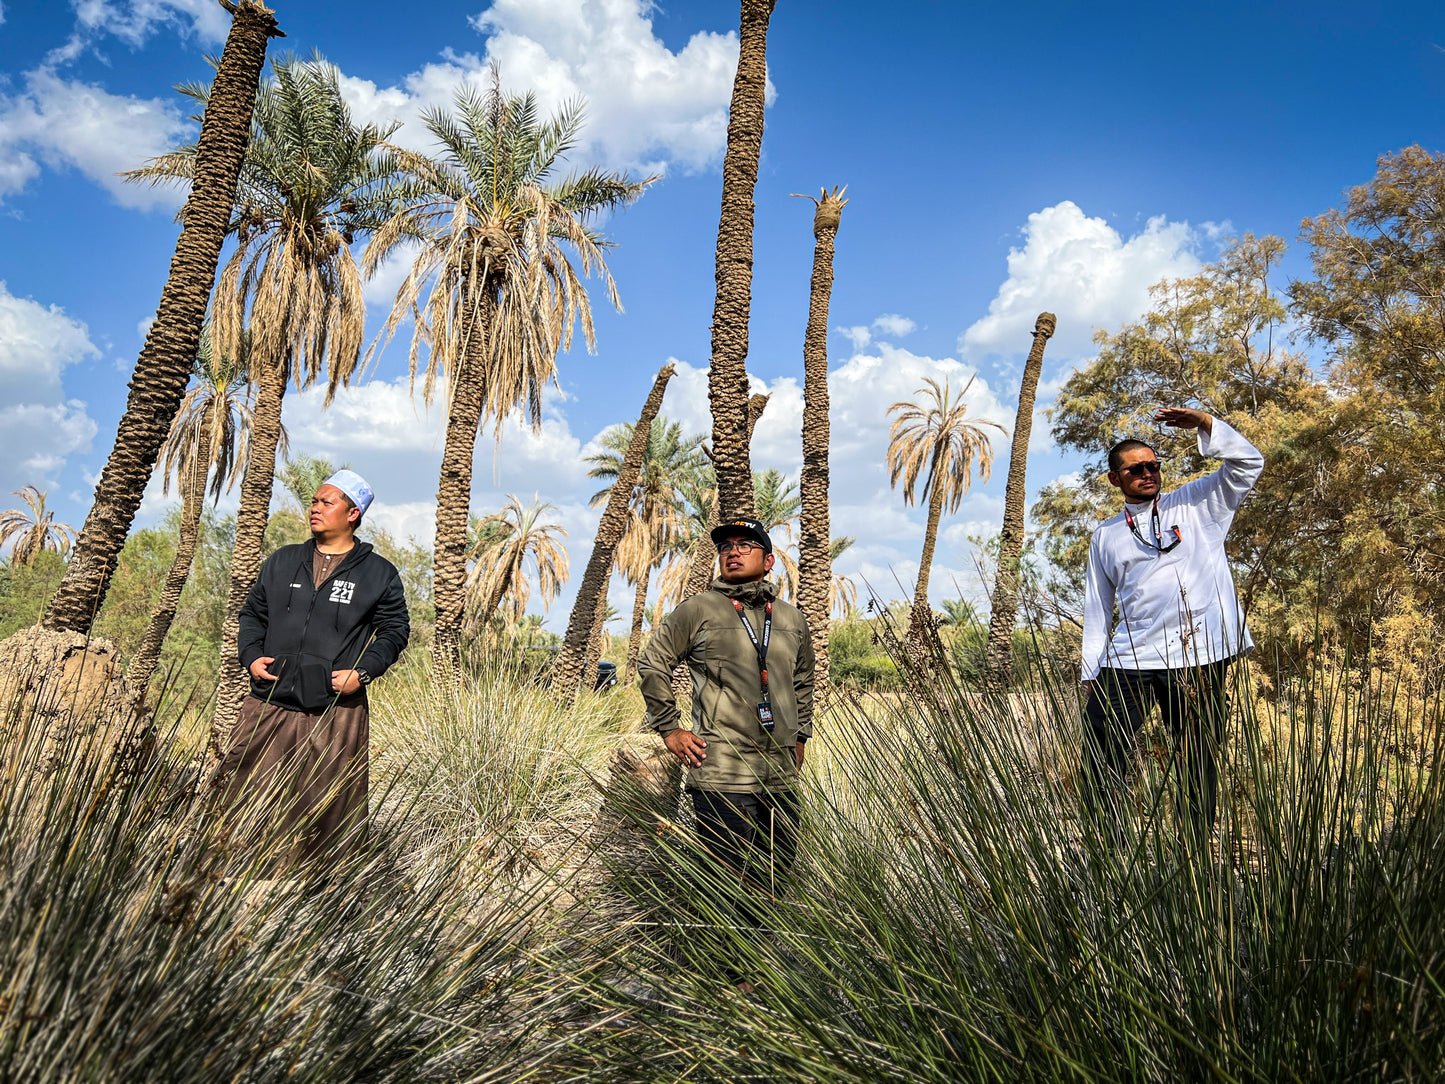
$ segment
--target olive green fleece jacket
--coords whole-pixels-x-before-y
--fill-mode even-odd
[[[682,724],[672,684],[673,669],[685,659],[693,677],[692,728],[708,745],[701,766],[688,768],[687,786],[701,790],[754,793],[794,787],[798,780],[794,749],[797,742],[811,737],[814,657],[807,621],[796,607],[776,598],[776,588],[766,580],[733,585],[719,578],[707,590],[684,601],[656,629],[639,662],[639,687],[646,702],[648,724],[664,737]],[[770,696],[775,725],[772,735],[763,730],[756,711],[762,692],[757,653],[731,600],[739,600],[761,644],[767,601],[774,601],[771,637],[767,658]]]

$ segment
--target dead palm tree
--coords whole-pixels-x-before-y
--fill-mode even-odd
[[[12,538],[16,538],[10,557],[11,565],[18,567],[28,565],[45,550],[52,550],[63,558],[69,553],[76,536],[75,531],[65,523],[54,521],[54,512],[45,510],[47,495],[32,484],[12,493],[26,502],[29,512],[13,509],[0,513],[0,548]]]
[[[803,351],[805,376],[802,433],[803,463],[800,478],[801,510],[797,602],[808,623],[816,660],[814,685],[815,711],[826,705],[829,666],[828,643],[830,614],[833,610],[832,557],[829,511],[829,460],[830,422],[827,346],[828,315],[833,279],[834,247],[843,209],[848,201],[843,196],[846,188],[834,188],[831,193],[825,188],[815,201],[814,231],[815,247],[810,289],[810,304]]]
[[[402,244],[418,245],[417,257],[396,298],[383,334],[388,338],[405,317],[417,315],[410,359],[414,381],[421,346],[429,348],[423,394],[429,402],[440,377],[446,379],[448,418],[437,497],[434,578],[436,617],[433,668],[439,679],[456,682],[465,599],[467,530],[474,443],[488,417],[496,421],[499,440],[502,419],[521,405],[533,427],[540,426],[542,391],[554,376],[557,351],[570,346],[574,325],[580,320],[589,351],[595,345],[588,297],[567,250],[579,256],[583,273],[600,275],[609,300],[620,309],[620,300],[604,259],[605,239],[587,223],[597,215],[635,201],[655,177],[636,182],[622,174],[592,169],[554,183],[552,176],[581,129],[583,106],[573,101],[544,122],[538,115],[536,97],[504,95],[496,67],[487,93],[459,92],[450,111],[429,109],[422,118],[440,148],[438,159],[403,155],[417,199],[376,235],[365,256],[368,274]],[[420,295],[431,289],[424,308]]]
[[[623,684],[631,681],[641,649],[642,629],[651,574],[673,549],[685,528],[680,491],[707,466],[701,450],[702,437],[684,437],[682,424],[659,416],[652,424],[631,499],[629,522],[614,559],[618,569],[634,587],[635,599]],[[589,477],[613,481],[621,474],[635,429],[634,423],[625,423],[607,430],[600,439],[601,450],[584,460],[591,466]],[[592,508],[606,503],[611,486],[592,495]]]
[[[983,481],[990,477],[993,454],[988,427],[1004,432],[1003,426],[990,420],[967,421],[965,397],[974,377],[954,396],[948,383],[925,377],[925,385],[915,393],[925,397],[924,402],[900,401],[889,406],[889,413],[896,415],[891,427],[887,459],[892,487],[903,481],[905,504],[914,505],[922,477],[921,496],[928,500],[928,515],[910,623],[911,643],[921,651],[932,628],[928,598],[929,578],[939,524],[944,510],[955,513],[972,482],[975,463]]]
[[[280,36],[273,13],[255,0],[221,0],[234,19],[216,69],[214,88],[202,117],[189,184],[189,195],[180,216],[182,227],[155,318],[138,359],[112,451],[95,489],[93,502],[65,574],[47,610],[43,626],[52,631],[87,632],[103,602],[121,550],[189,380],[250,133],[252,114],[269,37]]]
[[[213,500],[231,488],[237,469],[247,459],[251,418],[251,390],[243,360],[214,349],[208,329],[204,330],[195,362],[193,383],[182,402],[160,460],[163,492],[168,494],[173,476],[183,501],[176,552],[154,612],[126,673],[137,708],[143,708],[148,687],[189,575],[197,547],[208,479]]]
[[[670,362],[659,371],[633,429],[627,450],[608,495],[586,571],[570,616],[562,648],[553,668],[551,683],[569,701],[574,698],[585,669],[588,650],[599,608],[604,602],[617,548],[627,528],[629,510],[653,426],[668,383],[676,370]]]
[[[1033,334],[1033,341],[1023,374],[1010,455],[998,565],[993,595],[984,671],[986,683],[1006,688],[1010,679],[1012,638],[1019,600],[1019,566],[1024,540],[1027,459],[1033,410],[1046,342],[1056,330],[1056,317],[1047,311],[1038,316]]]
[[[499,610],[508,624],[521,622],[531,598],[531,580],[525,568],[529,561],[536,574],[537,588],[545,610],[570,575],[568,556],[560,540],[568,536],[565,527],[556,522],[543,522],[543,517],[558,510],[554,505],[535,496],[530,506],[524,506],[516,496],[509,494],[501,510],[475,524],[478,556],[470,574],[468,596],[476,601],[468,616],[472,627],[485,629]]]
[[[712,456],[717,475],[721,511],[728,517],[752,515],[754,498],[749,444],[747,363],[753,255],[754,199],[764,128],[767,31],[776,0],[740,0],[739,55],[730,107],[715,265],[716,294],[711,333],[709,396],[713,419]]]
[[[340,90],[338,70],[318,57],[306,62],[290,59],[272,63],[273,76],[258,91],[251,141],[242,168],[230,227],[238,246],[222,272],[213,305],[213,333],[220,351],[237,353],[248,330],[252,380],[257,386],[249,455],[242,481],[225,621],[223,627],[216,711],[212,726],[212,753],[217,756],[238,714],[248,679],[236,656],[240,610],[260,568],[271,501],[284,395],[291,381],[301,390],[327,373],[327,400],[357,372],[363,342],[365,307],[352,247],[357,235],[373,231],[392,214],[397,161],[384,141],[396,127],[356,126]],[[158,158],[126,177],[155,184],[186,183],[196,167],[196,148],[186,146]],[[200,103],[208,102],[215,88],[195,83],[180,90]]]

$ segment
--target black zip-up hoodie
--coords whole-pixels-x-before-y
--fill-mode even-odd
[[[335,699],[330,680],[332,670],[363,669],[376,679],[392,665],[408,643],[410,628],[403,586],[396,568],[368,543],[359,542],[319,588],[313,586],[313,564],[316,547],[314,540],[281,548],[264,563],[240,613],[238,649],[239,662],[248,669],[256,659],[270,655],[277,660],[267,668],[279,677],[276,682],[251,681],[252,695],[282,707],[314,713],[322,711]]]

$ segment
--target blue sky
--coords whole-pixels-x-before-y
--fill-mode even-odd
[[[850,200],[838,240],[829,347],[834,399],[834,529],[861,540],[841,565],[890,595],[913,578],[924,518],[888,489],[882,466],[889,403],[909,396],[928,374],[960,382],[977,370],[970,410],[1012,426],[1019,367],[1037,311],[1059,313],[1039,405],[1091,353],[1090,334],[1139,315],[1153,280],[1192,272],[1228,232],[1279,233],[1293,242],[1302,218],[1338,204],[1346,187],[1369,180],[1378,155],[1414,142],[1440,150],[1445,113],[1445,16],[1437,4],[988,5],[779,1],[769,41],[771,95],[758,193],[750,372],[775,395],[755,445],[755,464],[798,471],[802,337],[812,250],[811,204],[788,195],[846,183]],[[414,114],[499,60],[508,89],[535,88],[546,103],[580,93],[590,100],[590,123],[576,160],[664,175],[639,204],[607,223],[625,314],[598,307],[598,352],[567,355],[540,435],[509,426],[495,462],[490,437],[478,443],[474,509],[496,508],[507,491],[554,501],[580,575],[596,518],[580,457],[602,428],[635,414],[657,368],[671,357],[682,363],[664,410],[703,432],[722,137],[737,43],[733,3],[543,0],[397,5],[276,2],[286,50],[321,53],[338,65],[359,118],[411,120],[398,137],[421,145]],[[227,19],[212,0],[2,0],[0,59],[0,493],[31,482],[49,491],[61,518],[79,526],[123,406],[127,378],[160,292],[175,237],[175,196],[121,186],[114,176],[190,132],[174,82],[207,77],[204,54],[219,51]],[[428,543],[441,421],[407,396],[404,342],[386,351],[370,380],[323,413],[316,393],[292,396],[285,416],[295,448],[353,463],[378,489],[377,522]],[[1007,451],[1002,442],[994,481],[978,487],[943,532],[933,583],[938,598],[975,591],[969,535],[998,529]],[[1036,424],[1029,490],[1078,466]],[[372,327],[380,325],[396,270],[370,286]],[[152,523],[166,507],[153,486],[141,519]],[[1292,247],[1285,272],[1307,273],[1306,250]],[[570,588],[549,624],[564,624]]]

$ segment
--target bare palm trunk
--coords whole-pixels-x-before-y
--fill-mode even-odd
[[[443,457],[438,485],[433,584],[436,619],[432,671],[435,684],[460,688],[461,634],[466,600],[468,527],[474,448],[484,406],[491,335],[495,320],[495,298],[487,292],[471,326],[464,333],[463,363],[453,377]]]
[[[581,683],[581,689],[595,690],[603,646],[607,605],[607,591],[605,585],[603,591],[599,594],[593,616],[592,626],[589,636]]]
[[[944,481],[940,474],[942,451],[941,447],[935,449],[930,477],[931,481],[929,509],[924,542],[910,620],[910,640],[915,651],[923,651],[934,632],[932,614],[929,602],[929,582],[937,535],[942,513]]]
[[[92,507],[43,622],[50,631],[88,632],[107,592],[122,547],[188,383],[234,199],[269,37],[281,36],[272,12],[253,0],[226,5],[234,16],[199,132],[193,187],[182,213],[182,226],[155,318],[139,356],[112,451],[96,487]]]
[[[231,564],[226,616],[224,621],[215,708],[208,744],[208,757],[216,764],[224,754],[249,686],[249,676],[238,659],[239,615],[260,569],[274,481],[276,456],[280,438],[282,410],[292,363],[289,350],[283,360],[263,368],[253,413],[249,452],[242,480]]]
[[[833,271],[834,247],[844,202],[836,189],[831,195],[825,189],[817,204],[814,221],[815,248],[804,349],[805,378],[802,429],[803,462],[800,480],[800,526],[798,588],[799,607],[808,623],[815,655],[814,710],[821,713],[827,702],[829,667],[828,645],[832,547],[829,508],[829,456],[830,422],[826,340]]]
[[[755,505],[747,428],[748,381],[746,375],[753,257],[754,198],[764,129],[767,31],[776,0],[741,0],[739,58],[731,101],[715,267],[716,294],[711,333],[709,396],[713,417],[713,459],[717,477],[720,508],[725,516],[753,516]]]
[[[634,607],[622,684],[630,684],[635,676],[642,643],[643,625],[646,609],[646,600],[650,582],[651,564],[643,568],[636,585]]]
[[[489,636],[492,620],[511,585],[514,566],[509,562],[496,584],[486,597],[479,612],[479,620],[478,625],[480,634],[485,637]]]
[[[203,432],[196,440],[196,450],[187,476],[182,482],[182,509],[175,556],[164,585],[159,601],[142,640],[127,670],[127,679],[131,687],[134,707],[138,713],[144,710],[149,684],[157,666],[163,645],[172,623],[192,565],[199,538],[199,528],[204,506],[205,489],[210,460],[198,451],[209,446],[209,437]]]
[[[994,587],[985,662],[985,681],[992,686],[1006,688],[1010,681],[1012,637],[1019,600],[1019,567],[1024,539],[1027,458],[1033,410],[1046,342],[1056,330],[1056,317],[1046,311],[1038,316],[1021,384],[1019,401],[1012,441],[997,573]]]
[[[669,363],[660,370],[644,404],[600,521],[594,545],[569,621],[562,648],[553,669],[552,686],[567,703],[574,699],[581,680],[600,595],[605,600],[606,586],[611,574],[616,548],[626,530],[629,503],[646,450],[652,424],[660,407],[667,384],[674,373],[674,366]]]

